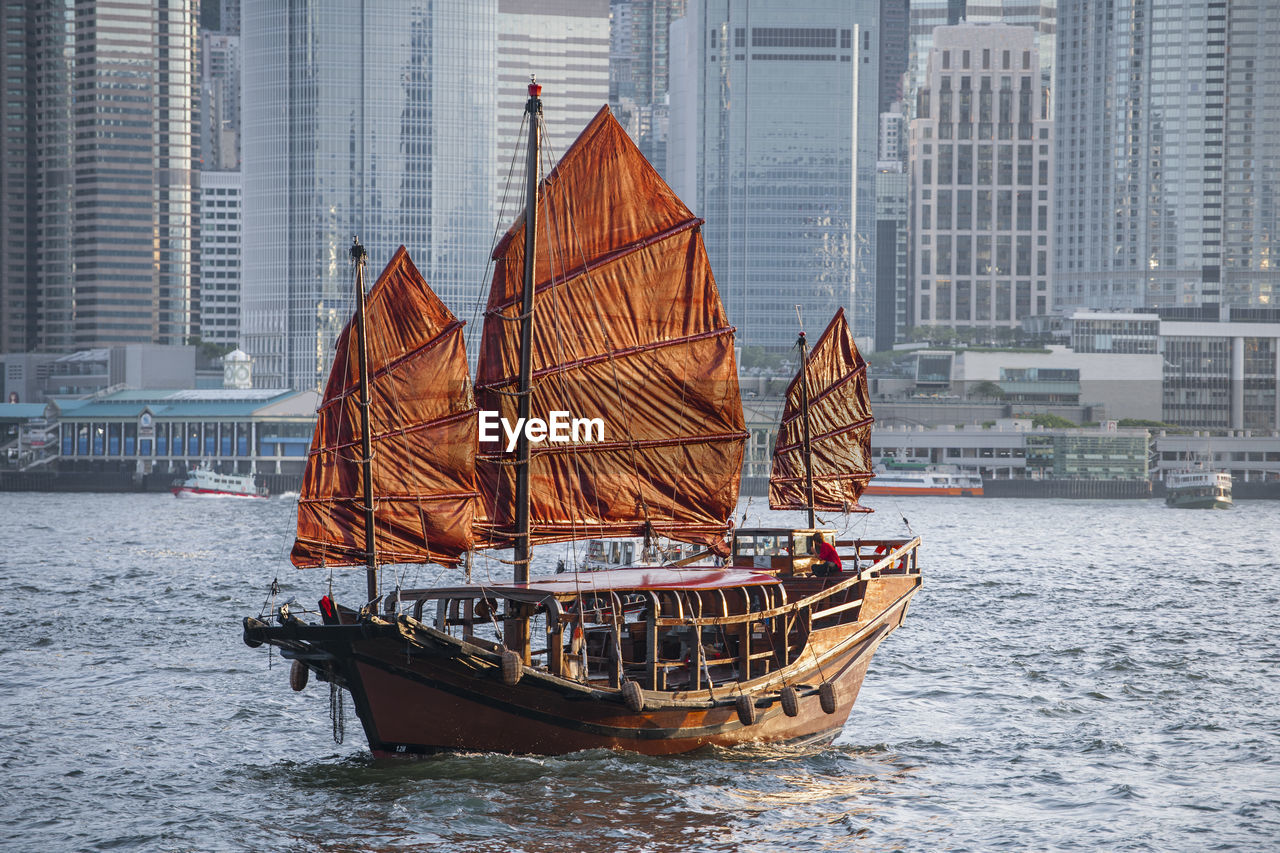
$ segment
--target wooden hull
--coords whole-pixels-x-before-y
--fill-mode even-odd
[[[505,683],[498,665],[480,650],[405,617],[397,621],[325,626],[293,624],[255,629],[254,639],[280,645],[285,656],[304,660],[318,673],[348,690],[375,756],[421,755],[448,749],[512,753],[561,754],[600,747],[656,755],[680,753],[711,745],[829,739],[838,734],[849,716],[876,648],[901,622],[921,579],[917,576],[884,576],[868,580],[866,619],[812,631],[808,647],[794,664],[750,681],[694,692],[644,691],[644,709],[630,710],[618,689],[602,684],[585,685],[526,666],[516,685]],[[789,684],[798,696],[796,716],[786,715],[780,692]],[[834,709],[824,712],[820,688],[825,678],[834,687]],[[751,697],[755,720],[745,720],[737,702],[741,692]]]

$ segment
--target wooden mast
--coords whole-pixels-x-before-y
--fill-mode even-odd
[[[802,453],[805,475],[805,500],[808,517],[808,529],[815,528],[814,491],[812,469],[807,367],[807,339],[803,329],[799,334],[797,345],[800,355],[800,382],[803,448]]]
[[[531,411],[531,391],[535,253],[536,247],[539,134],[542,106],[539,96],[542,88],[531,76],[526,106],[529,122],[525,219],[525,234],[519,376],[517,394],[519,424],[527,424]],[[516,476],[514,548],[514,582],[518,584],[527,582],[529,575],[530,541],[529,530],[530,507],[529,472],[530,449],[526,432],[522,429],[518,437],[516,452]]]
[[[527,424],[531,413],[535,254],[536,250],[539,138],[542,104],[539,96],[542,88],[531,75],[526,106],[529,123],[525,220],[525,237],[522,294],[519,378],[517,392],[519,424]],[[515,584],[528,583],[531,552],[530,541],[530,448],[526,432],[522,428],[517,440],[513,558],[513,580]],[[529,619],[523,610],[516,608],[509,611],[504,626],[504,642],[526,665],[530,662]]]
[[[365,504],[363,508],[365,529],[367,592],[368,601],[372,602],[378,595],[377,560],[375,534],[375,516],[372,480],[372,457],[370,427],[370,398],[363,273],[367,253],[357,237],[353,237],[350,256],[356,268],[355,284],[356,294],[356,318],[361,424],[361,466]]]

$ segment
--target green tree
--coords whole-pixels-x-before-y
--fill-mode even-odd
[[[1036,414],[1032,419],[1033,425],[1038,427],[1053,428],[1077,428],[1077,424],[1067,419],[1060,416],[1048,413]]]
[[[972,397],[1001,399],[1005,399],[1005,391],[996,383],[988,380],[984,380],[970,387],[968,396]]]

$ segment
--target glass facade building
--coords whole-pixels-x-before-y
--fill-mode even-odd
[[[200,229],[200,262],[199,335],[203,342],[232,347],[239,346],[240,337],[242,177],[239,171],[201,172]]]
[[[566,150],[609,98],[609,6],[606,0],[500,0],[498,23],[498,62],[496,186],[500,208],[498,214],[505,228],[524,207],[525,152],[528,126],[523,123],[531,73],[543,87],[544,119],[547,133],[543,140],[543,172]]]
[[[368,0],[358,21],[349,4],[335,0],[262,0],[241,5],[244,206],[242,346],[255,360],[255,382],[263,387],[316,388],[327,375],[337,334],[352,314],[354,277],[347,252],[357,234],[369,253],[368,285],[403,243],[431,286],[463,321],[477,320],[495,231],[494,182],[497,0],[442,0],[429,4]]]
[[[705,222],[703,232],[715,277],[741,346],[787,351],[796,339],[795,306],[801,305],[805,327],[820,332],[837,308],[845,307],[855,337],[869,348],[875,333],[876,169],[878,68],[878,1],[810,0],[789,4],[699,0],[671,27],[671,117],[667,178],[677,193]]]
[[[0,135],[0,215],[5,225],[0,231],[0,352],[25,352],[34,338],[34,305],[32,285],[36,256],[33,232],[36,173],[34,155],[35,106],[33,48],[27,29],[32,19],[29,3],[0,2],[0,113],[3,117],[4,133]]]
[[[1280,295],[1275,253],[1280,221],[1275,170],[1280,161],[1280,21],[1268,0],[1119,0],[1112,2],[1085,1],[1060,7],[1060,26],[1058,199],[1055,275],[1060,306],[1111,309],[1211,304],[1272,305]]]
[[[131,343],[185,344],[192,332],[195,290],[196,151],[194,130],[197,0],[176,0],[158,5],[137,0],[63,0],[26,6],[27,84],[35,107],[26,136],[30,205],[25,227],[35,259],[28,272],[28,348],[54,352]],[[6,111],[6,134],[10,129],[10,113]]]
[[[685,15],[687,0],[612,0],[610,7],[611,20],[609,69],[610,75],[609,102],[618,119],[650,162],[662,174],[666,174],[666,152],[669,124],[667,97],[670,73],[669,34],[671,22]]]

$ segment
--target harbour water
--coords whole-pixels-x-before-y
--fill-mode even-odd
[[[1230,511],[1179,511],[1155,500],[1111,501],[879,498],[876,515],[832,519],[855,536],[921,534],[925,582],[904,625],[879,650],[845,731],[831,747],[799,749],[756,747],[658,759],[599,751],[552,758],[461,754],[410,762],[373,761],[348,702],[344,742],[335,744],[327,684],[292,693],[282,659],[241,644],[240,618],[259,611],[275,576],[284,595],[313,606],[329,575],[289,567],[294,501],[177,501],[169,495],[0,494],[5,547],[0,572],[0,848],[7,851],[156,850],[693,851],[1277,850],[1280,835],[1280,502],[1241,501]],[[360,572],[337,572],[335,594],[351,602],[364,587]],[[759,499],[742,507],[748,522],[794,523],[796,516],[768,513]],[[422,570],[405,583],[431,583],[443,570]]]

